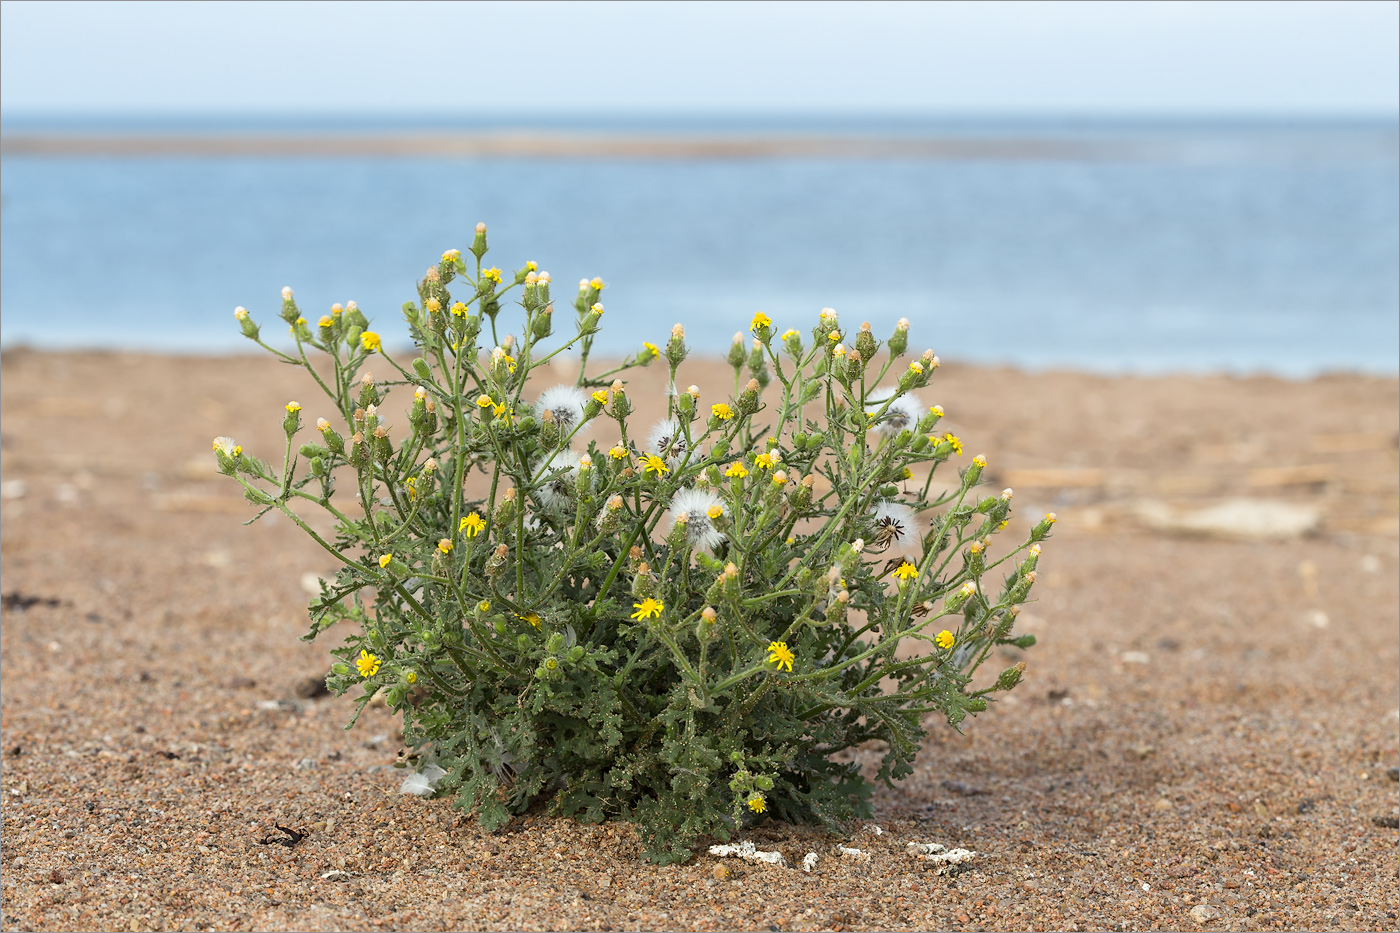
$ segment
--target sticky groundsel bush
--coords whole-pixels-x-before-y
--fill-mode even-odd
[[[295,401],[282,413],[286,444],[280,466],[252,457],[227,437],[214,441],[218,464],[261,510],[282,512],[341,563],[310,607],[310,639],[337,627],[345,632],[326,680],[333,692],[358,692],[359,710],[378,693],[398,712],[420,767],[405,789],[446,794],[492,829],[543,797],[560,816],[635,822],[654,861],[685,860],[700,836],[726,838],[758,819],[835,822],[867,814],[872,785],[844,752],[873,741],[884,752],[876,779],[889,784],[908,774],[929,723],[958,724],[1020,681],[1025,664],[1007,669],[986,689],[970,689],[972,675],[1000,644],[1033,645],[1013,629],[1054,515],[995,558],[991,542],[1007,525],[1012,493],[978,494],[985,461],[976,456],[935,496],[934,475],[956,469],[961,440],[937,429],[943,411],[918,399],[939,364],[931,352],[909,360],[906,321],[881,346],[866,325],[851,333],[826,309],[807,334],[777,328],[760,312],[729,350],[734,393],[715,398],[694,387],[670,392],[666,420],[638,425],[624,376],[633,367],[665,365],[675,387],[688,352],[682,327],[609,370],[591,373],[588,355],[604,318],[601,280],[582,281],[567,313],[568,340],[557,338],[550,276],[531,262],[510,274],[486,265],[486,228],[479,224],[468,258],[451,249],[428,271],[403,311],[418,355],[393,358],[353,301],[310,323],[284,288],[281,315],[296,342],[290,353],[269,346],[244,308],[235,312],[245,335],[306,373],[321,397],[312,427]],[[530,377],[566,349],[582,358],[576,382],[551,386]],[[297,513],[319,507],[334,516],[334,537],[322,537]]]

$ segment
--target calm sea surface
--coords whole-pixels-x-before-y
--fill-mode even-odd
[[[1020,135],[1114,142],[1099,157],[939,159],[759,158],[726,160],[553,158],[49,157],[5,155],[0,172],[0,342],[51,347],[109,347],[220,351],[244,346],[230,311],[242,303],[276,335],[279,289],[290,283],[309,319],[337,301],[356,299],[390,340],[403,339],[397,308],[415,296],[414,281],[445,248],[466,248],[478,219],[491,225],[490,261],[510,271],[532,258],[551,273],[566,304],[579,277],[599,275],[608,281],[603,349],[624,352],[666,336],[672,323],[684,322],[694,350],[721,353],[757,310],[806,333],[822,306],[835,307],[847,324],[869,319],[882,337],[901,316],[913,321],[912,345],[931,347],[946,359],[1125,372],[1225,370],[1304,375],[1334,368],[1394,373],[1400,368],[1400,155],[1395,123],[1296,127],[1133,126],[1080,129],[1030,128]]]

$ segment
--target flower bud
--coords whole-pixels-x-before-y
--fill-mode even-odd
[[[961,608],[967,601],[977,593],[976,584],[969,580],[959,589],[945,598],[945,606],[948,611],[954,612]]]
[[[745,416],[753,414],[759,410],[759,396],[760,386],[757,379],[750,379],[737,401],[739,413]]]
[[[295,434],[300,428],[300,414],[301,408],[300,404],[295,401],[290,401],[285,405],[286,413],[283,423],[283,427],[284,431],[289,438]]]
[[[868,360],[874,357],[879,345],[873,336],[870,323],[868,321],[861,324],[855,343],[855,349],[861,354],[861,358]]]
[[[478,261],[485,255],[488,250],[487,241],[487,228],[485,223],[478,223],[475,228],[475,233],[473,243],[469,250]]]
[[[235,308],[234,315],[239,322],[241,331],[246,338],[253,339],[257,339],[259,332],[259,327],[252,319],[246,309],[240,306]]]
[[[486,562],[484,571],[488,577],[493,577],[501,571],[506,566],[509,549],[505,543],[498,545]]]
[[[282,304],[280,315],[284,321],[290,325],[294,323],[301,316],[293,297],[293,292],[290,286],[284,286],[281,292]]]
[[[970,465],[963,471],[962,478],[962,488],[968,489],[977,484],[987,463],[986,458],[980,454],[974,457]]]
[[[902,318],[897,322],[895,330],[887,342],[887,349],[891,358],[898,358],[907,350],[909,322],[907,318]]]
[[[359,405],[366,409],[379,403],[380,397],[372,375],[366,371],[361,378],[361,389],[359,397]]]
[[[800,359],[803,354],[803,347],[800,333],[794,329],[789,329],[782,336],[786,351],[795,359]]]
[[[1046,515],[1031,531],[1030,537],[1033,542],[1041,541],[1049,537],[1051,529],[1054,524],[1057,520],[1056,514],[1052,512]]]
[[[552,334],[552,320],[553,306],[549,305],[540,310],[535,316],[532,323],[532,336],[537,340],[545,339]]]

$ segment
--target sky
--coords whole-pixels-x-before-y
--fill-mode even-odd
[[[1400,2],[1080,2],[528,3],[72,2],[5,0],[0,5],[0,109],[5,117],[314,115],[488,116],[513,118],[712,114],[867,115],[1241,115],[1396,116],[1400,109]]]

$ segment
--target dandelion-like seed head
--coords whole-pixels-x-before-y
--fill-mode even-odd
[[[912,430],[918,423],[922,410],[922,403],[913,393],[905,393],[896,397],[897,389],[893,387],[880,387],[867,395],[865,408],[867,416],[873,416],[889,401],[889,406],[881,420],[872,426],[872,430],[883,436],[892,437],[907,429]]]
[[[685,516],[684,526],[687,541],[691,546],[713,552],[727,537],[716,528],[716,522],[727,512],[721,498],[712,491],[693,487],[677,491],[670,504],[674,524],[682,524],[680,516]]]
[[[670,467],[674,467],[684,458],[688,451],[688,444],[681,425],[676,420],[667,418],[657,423],[648,435],[646,449],[655,453],[665,460]]]
[[[540,396],[535,405],[536,414],[542,418],[545,413],[551,414],[562,435],[567,435],[575,428],[584,422],[587,397],[582,390],[570,385],[560,384],[545,390]]]
[[[887,500],[882,500],[874,505],[872,512],[872,522],[875,532],[872,544],[876,551],[883,551],[893,547],[899,552],[910,554],[918,552],[920,539],[914,531],[916,524],[915,514],[910,507],[901,503]]]
[[[539,492],[541,502],[548,509],[559,511],[572,504],[574,496],[574,490],[584,458],[582,454],[566,449],[555,454],[546,469],[547,473],[557,474],[542,485]]]

